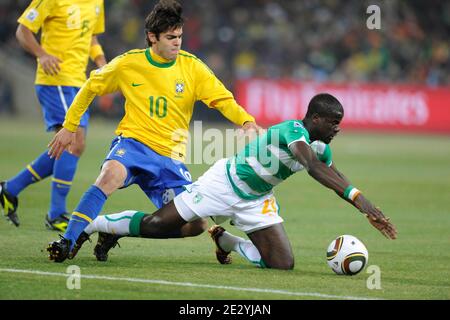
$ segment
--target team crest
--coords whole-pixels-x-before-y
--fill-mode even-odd
[[[122,157],[126,152],[126,150],[124,149],[118,149],[115,154],[115,156]]]
[[[193,201],[194,204],[198,204],[203,198],[203,196],[199,193],[198,193],[194,196]]]
[[[175,91],[176,95],[182,95],[184,92],[185,88],[185,84],[183,80],[181,79],[177,79],[175,82]]]

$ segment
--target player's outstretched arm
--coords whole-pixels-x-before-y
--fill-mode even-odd
[[[340,176],[343,179],[349,184],[351,184],[350,180],[341,172],[337,169],[334,163],[329,167],[332,169],[336,172],[336,174]]]
[[[372,205],[357,189],[350,185],[347,179],[335,169],[329,167],[318,159],[308,144],[302,141],[294,142],[290,147],[291,151],[297,159],[305,168],[313,178],[323,185],[333,190],[352,204],[368,218],[370,223],[376,228],[385,236],[391,239],[395,239],[397,232],[394,225],[384,215],[380,210]]]
[[[265,133],[265,129],[261,128],[255,121],[254,117],[249,114],[231,97],[225,99],[219,99],[212,102],[211,106],[220,112],[228,119],[232,122],[238,125],[242,125],[238,132],[239,136],[245,134],[252,136],[253,134],[260,135]]]
[[[290,149],[293,154],[296,158],[305,168],[312,177],[320,183],[326,187],[330,188],[340,195],[344,195],[345,190],[348,185],[347,181],[339,175],[332,169],[318,159],[314,152],[308,144],[302,141],[298,141],[290,144]]]
[[[376,207],[367,199],[360,192],[353,201],[353,205],[361,211],[367,218],[369,222],[387,238],[392,239],[397,239],[397,231],[395,226],[390,222],[390,218],[384,216],[384,215],[378,207]]]
[[[367,217],[369,222],[382,233],[385,237],[392,239],[396,239],[397,232],[395,226],[389,221],[390,219],[384,216],[384,215],[379,208],[372,205],[369,200],[365,198],[361,192],[357,192],[359,193],[354,197],[354,200],[347,198],[343,195],[336,193],[340,196],[345,200],[350,203],[363,213]],[[351,187],[351,182],[338,170],[334,164],[330,168],[346,182]]]
[[[259,135],[261,135],[267,131],[255,123],[257,122],[250,121],[246,121],[238,131],[238,135],[241,136],[242,136],[246,135],[251,137],[254,138]]]

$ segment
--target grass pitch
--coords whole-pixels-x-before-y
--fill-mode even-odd
[[[21,225],[18,229],[0,219],[0,299],[272,299],[334,299],[357,298],[382,299],[450,299],[450,138],[441,136],[368,134],[343,131],[332,144],[335,165],[372,201],[381,207],[397,226],[399,233],[397,241],[389,241],[370,226],[358,211],[310,178],[305,172],[295,175],[276,188],[276,194],[295,255],[296,264],[294,271],[262,270],[254,267],[235,253],[233,265],[223,266],[216,262],[213,252],[214,245],[206,233],[196,238],[175,240],[121,239],[121,248],[112,249],[108,263],[97,262],[91,252],[97,239],[85,245],[75,260],[59,264],[48,261],[45,251],[46,243],[59,237],[57,233],[45,230],[44,221],[50,197],[50,184],[49,179],[31,186],[20,194],[19,211]],[[40,118],[33,121],[0,118],[0,180],[10,178],[41,153],[51,138],[50,134],[45,133]],[[364,271],[353,277],[335,275],[326,264],[326,248],[335,237],[342,234],[352,234],[365,242],[369,252],[368,266],[375,265],[381,269],[381,289],[368,289],[367,283],[371,274]],[[87,150],[79,163],[78,171],[68,201],[69,210],[73,209],[84,192],[95,180],[114,134],[115,123],[93,121],[89,129]],[[153,212],[154,208],[137,186],[114,193],[104,206],[103,214],[129,209]],[[73,290],[67,288],[66,270],[69,265],[77,265],[81,271],[81,288]],[[207,165],[187,165],[195,179],[206,170]],[[233,227],[225,224],[228,231],[244,236]]]

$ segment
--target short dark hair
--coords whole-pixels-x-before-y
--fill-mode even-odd
[[[160,0],[155,6],[145,20],[145,35],[148,46],[152,45],[147,35],[148,32],[154,33],[158,41],[160,33],[179,28],[183,26],[184,22],[184,18],[182,15],[182,7],[177,1],[173,0]]]
[[[304,118],[311,118],[315,113],[322,117],[328,117],[335,116],[339,114],[343,115],[344,111],[343,107],[339,101],[335,97],[330,94],[326,93],[320,93],[313,97],[309,103],[307,112]]]

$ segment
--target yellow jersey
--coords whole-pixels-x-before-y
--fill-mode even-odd
[[[92,36],[104,32],[104,11],[103,0],[33,0],[17,21],[35,33],[41,29],[41,38],[40,42],[42,47],[47,53],[57,57],[63,62],[60,65],[60,72],[56,75],[46,75],[39,63],[37,65],[36,79],[35,83],[41,85],[57,85],[81,87],[86,80],[86,69],[89,57],[89,53],[91,45]]]
[[[92,71],[90,77],[83,86],[69,109],[63,126],[72,132],[76,131],[81,117],[84,113],[95,96],[121,91],[125,98],[125,114],[115,131],[117,135],[138,140],[160,154],[181,161],[185,162],[189,123],[192,116],[194,104],[197,100],[201,100],[208,106],[218,110],[233,123],[241,125],[248,121],[254,121],[253,117],[237,104],[231,92],[227,90],[221,82],[205,64],[192,54],[181,50],[176,60],[169,62],[156,54],[149,48],[140,50],[132,50],[114,59],[101,69]]]

